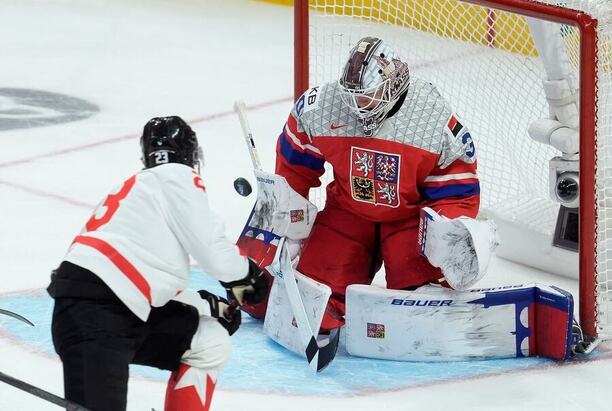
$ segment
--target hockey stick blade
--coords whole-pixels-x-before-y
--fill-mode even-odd
[[[335,329],[330,332],[330,337],[329,341],[326,345],[320,346],[313,335],[306,349],[306,354],[308,362],[313,366],[313,362],[316,356],[316,371],[319,372],[326,368],[334,359],[338,348],[340,334],[339,329]]]
[[[88,409],[42,389],[10,376],[1,372],[0,373],[0,381],[4,382],[12,386],[44,400],[59,406],[69,411],[90,411]]]
[[[3,314],[21,321],[31,326],[34,326],[34,324],[26,318],[18,314],[8,310],[0,309],[0,314]]]
[[[275,260],[267,269],[277,277],[283,280],[300,336],[305,348],[305,354],[311,369],[317,372],[319,372],[328,366],[334,359],[337,351],[339,340],[339,330],[333,330],[327,344],[321,345],[317,342],[316,335],[311,328],[301,295],[298,289],[290,258],[285,246],[285,240],[283,237],[279,243]]]

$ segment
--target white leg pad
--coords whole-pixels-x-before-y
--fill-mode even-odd
[[[539,355],[562,360],[569,357],[573,311],[573,300],[570,294],[559,289],[536,284],[467,291],[450,290],[437,286],[424,286],[415,291],[391,290],[370,286],[352,285],[347,288],[346,301],[346,350],[352,355],[373,358],[408,361],[460,361],[474,359],[517,357]]]
[[[283,279],[275,277],[273,285],[271,290],[264,323],[264,330],[271,339],[292,352],[305,357],[305,348],[299,334],[285,287]],[[315,332],[319,330],[325,309],[331,293],[329,286],[318,282],[298,272],[294,271],[300,293],[308,318],[311,327]]]

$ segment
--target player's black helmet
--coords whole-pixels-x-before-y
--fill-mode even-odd
[[[166,117],[157,117],[150,119],[144,127],[140,142],[142,153],[142,158],[145,168],[149,168],[168,163],[179,163],[194,167],[198,165],[201,156],[195,132],[191,128],[184,120],[177,116],[170,116]]]

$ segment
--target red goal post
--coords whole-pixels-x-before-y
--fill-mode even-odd
[[[526,16],[559,24],[564,31],[564,38],[574,50],[568,53],[575,67],[579,84],[579,172],[580,186],[578,270],[580,291],[579,300],[580,321],[586,334],[593,337],[610,333],[612,324],[608,307],[612,285],[612,254],[608,260],[606,253],[612,251],[612,223],[607,222],[605,210],[612,201],[612,178],[607,176],[608,168],[612,169],[612,155],[607,159],[607,151],[612,151],[610,107],[605,105],[610,92],[611,53],[609,44],[611,28],[597,24],[606,15],[610,21],[612,10],[605,0],[598,3],[592,0],[540,1],[522,0],[294,0],[295,48],[294,58],[296,99],[310,86],[323,82],[335,80],[349,43],[357,41],[364,26],[371,28],[376,34],[390,32],[403,50],[411,50],[424,39],[437,38],[443,45],[449,39],[461,46],[466,43],[483,49],[471,55],[492,55],[491,62],[500,54],[515,55],[517,69],[497,76],[517,76],[516,82],[521,83],[536,70],[538,53],[522,47],[531,41],[528,27],[521,22]],[[517,116],[515,132],[529,141],[521,119],[529,116],[532,109],[534,119],[542,116],[544,100],[541,93],[527,110],[518,110],[518,106],[529,100],[517,96],[514,105],[507,104],[508,116]],[[523,141],[522,145],[536,144],[525,156],[528,163],[542,163],[547,170],[551,151],[542,151],[538,143]],[[476,115],[463,115],[460,103],[456,104],[451,96],[450,103],[462,116],[472,131],[482,128]],[[517,186],[540,186],[549,178],[538,164],[532,173],[542,178],[536,183],[531,181],[517,182]],[[466,74],[466,78],[479,79],[483,64],[491,64],[482,60],[474,63],[473,74]],[[445,82],[452,83],[440,74],[432,81],[446,98]],[[516,172],[496,171],[492,179],[513,179]],[[476,140],[477,145],[488,146],[492,137],[483,132],[483,141]],[[524,187],[510,194],[506,198],[520,197],[529,187]],[[449,85],[450,94],[461,96],[461,89]],[[538,86],[535,78],[533,83],[525,83],[526,92]],[[443,47],[433,46],[430,53],[445,52]],[[479,164],[479,173],[487,173],[485,161]],[[496,70],[504,70],[510,65],[500,62]],[[522,219],[540,218],[535,211]],[[492,84],[490,94],[503,93]],[[488,191],[483,187],[483,201],[486,206]],[[534,193],[534,204],[545,194]],[[418,31],[418,42],[408,37]],[[484,183],[492,187],[506,183],[500,180],[497,184]],[[468,83],[464,92],[472,92]],[[531,65],[525,72],[521,66]],[[415,56],[408,61],[420,61]],[[454,70],[451,64],[447,71]],[[326,66],[332,66],[328,73]]]

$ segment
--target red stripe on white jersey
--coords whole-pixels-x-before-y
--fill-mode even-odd
[[[105,256],[131,281],[145,297],[150,305],[152,300],[151,295],[151,288],[147,281],[137,269],[111,245],[101,239],[85,236],[77,236],[73,242],[85,245],[95,249]]]

